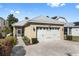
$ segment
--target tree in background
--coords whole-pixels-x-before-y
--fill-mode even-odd
[[[12,30],[12,24],[19,21],[18,20],[18,19],[13,16],[15,15],[11,14],[9,15],[8,15],[7,19],[11,32]]]
[[[50,18],[52,19],[56,19],[58,17],[56,16],[52,17]]]
[[[27,17],[25,17],[25,19],[30,19]]]
[[[49,19],[49,16],[45,16],[48,17]]]

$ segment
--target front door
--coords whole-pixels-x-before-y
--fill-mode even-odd
[[[17,29],[17,34],[16,32],[17,37],[21,37],[22,35],[22,29]]]

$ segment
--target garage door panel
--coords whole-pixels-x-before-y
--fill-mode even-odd
[[[43,30],[38,29],[37,32],[37,38],[39,42],[45,41],[58,40],[60,39],[60,31],[56,29],[50,29],[52,30],[48,29],[41,29]]]
[[[37,32],[37,39],[40,41],[44,41],[45,37],[45,31],[42,29],[38,29]]]

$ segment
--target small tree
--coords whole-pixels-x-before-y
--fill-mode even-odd
[[[7,20],[9,24],[10,29],[12,30],[12,24],[19,21],[18,20],[18,19],[13,16],[15,15],[11,14],[9,16],[8,14]]]
[[[45,16],[48,17],[49,19],[49,16]]]
[[[27,17],[25,17],[25,19],[30,19]]]
[[[10,34],[10,29],[9,28],[5,26],[2,31],[4,34],[5,37],[9,32]]]

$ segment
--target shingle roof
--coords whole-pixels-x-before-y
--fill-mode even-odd
[[[64,23],[64,27],[71,27],[75,25],[72,23]]]
[[[22,20],[24,21],[20,21],[16,23],[12,24],[12,26],[24,26],[27,22],[29,20]]]
[[[45,16],[39,16],[37,17],[32,19],[28,22],[40,23],[44,23],[55,24],[64,24],[64,23],[58,20],[55,20]]]
[[[23,26],[27,23],[42,23],[55,24],[63,24],[65,23],[58,21],[60,20],[55,20],[45,16],[40,16],[33,18],[29,20],[25,20],[18,22],[14,24],[11,25],[14,26]]]
[[[74,27],[74,28],[78,27],[79,29],[79,26],[75,26],[75,24],[73,23],[66,23],[65,22],[64,27]]]
[[[0,20],[4,20],[1,16],[0,19]]]

